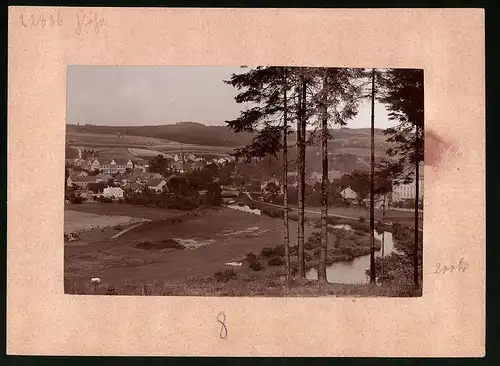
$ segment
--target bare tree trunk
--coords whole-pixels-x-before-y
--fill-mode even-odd
[[[287,136],[288,132],[287,89],[287,81],[286,68],[283,68],[283,78],[284,90],[283,94],[284,102],[284,113],[283,118],[284,122],[283,131],[283,183],[284,205],[284,230],[285,252],[285,261],[286,283],[289,284],[291,280],[290,251],[289,229],[288,208],[288,178],[287,180],[288,172],[288,141]]]
[[[418,245],[419,239],[419,224],[418,220],[419,216],[419,161],[417,161],[415,168],[415,186],[416,190],[415,193],[415,211],[414,216],[415,214],[414,221],[414,254],[413,252],[414,258],[414,285],[416,290],[420,289],[419,288],[419,270],[418,266],[419,264],[418,259],[419,243]],[[418,138],[418,129],[417,125],[417,140]]]
[[[304,213],[303,209],[304,205],[304,165],[305,157],[303,153],[304,138],[305,139],[303,126],[304,120],[303,95],[304,83],[304,78],[301,74],[299,81],[298,106],[297,133],[297,151],[298,159],[297,157],[298,187],[298,232],[297,236],[298,246],[298,274],[299,278],[305,278],[304,247]]]
[[[321,194],[321,243],[320,260],[318,274],[318,280],[322,282],[327,282],[326,266],[326,262],[328,247],[328,232],[327,228],[328,206],[328,193],[327,189],[328,183],[328,152],[327,154],[328,146],[328,123],[327,104],[328,100],[327,93],[327,83],[328,71],[325,67],[324,71],[323,82],[322,114],[321,133],[321,147],[322,169]]]
[[[386,193],[384,193],[383,204],[382,223],[385,225],[386,204]],[[383,258],[384,257],[385,241],[385,229],[382,233],[382,250],[381,254]]]
[[[301,124],[302,132],[301,134],[302,140],[300,145],[301,149],[301,157],[300,162],[302,166],[300,177],[301,186],[302,194],[301,192],[302,199],[299,205],[300,209],[299,214],[299,235],[301,238],[302,248],[300,248],[299,265],[299,270],[300,278],[306,278],[306,266],[304,254],[304,245],[305,237],[304,232],[305,216],[304,212],[306,187],[306,137],[307,139],[306,130],[306,120],[307,122],[306,109],[306,82],[304,77],[302,77],[302,84],[301,93],[302,91]]]
[[[370,283],[374,284],[376,283],[375,260],[375,253],[374,230],[374,164],[375,166],[374,157],[374,112],[375,90],[375,69],[372,69],[372,80],[371,103],[371,162],[370,185]]]

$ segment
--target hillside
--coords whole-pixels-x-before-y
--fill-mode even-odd
[[[231,154],[235,149],[251,142],[252,135],[248,133],[242,134],[237,134],[224,126],[207,126],[199,123],[187,122],[183,122],[172,125],[152,126],[128,126],[120,127],[84,125],[67,125],[66,135],[67,145],[78,148],[96,148],[104,155],[112,155],[116,157],[129,158],[134,157],[145,158],[161,153],[171,154],[183,152],[206,154]],[[370,129],[355,129],[344,128],[331,130],[332,138],[329,142],[329,165],[330,169],[349,172],[355,169],[363,169],[368,167],[370,152]],[[320,171],[321,163],[319,140],[319,133],[317,130],[314,136],[310,136],[314,142],[307,149],[306,163],[308,171]],[[384,156],[389,145],[381,129],[375,129],[375,152],[377,161]],[[292,163],[295,158],[295,149],[291,148],[289,152],[289,158]],[[291,133],[289,139],[289,145],[293,145],[295,141],[295,134]],[[67,157],[74,157],[75,151],[67,150]]]
[[[201,123],[189,122],[180,122],[175,124],[154,126],[110,126],[80,125],[66,124],[66,132],[69,140],[81,134],[89,134],[113,137],[113,141],[119,133],[120,141],[114,142],[121,145],[150,145],[148,146],[167,144],[176,142],[186,144],[236,148],[249,144],[253,138],[251,133],[235,133],[225,126],[207,126]],[[356,149],[370,149],[370,128],[356,129],[343,128],[331,130],[334,139],[330,142],[331,148]],[[381,129],[375,129],[376,146],[385,150],[387,146]],[[295,137],[292,132],[289,139],[290,144],[295,142]],[[145,137],[141,141],[133,137]],[[107,140],[104,144],[111,142]]]
[[[251,140],[251,134],[246,133],[240,134],[236,134],[224,126],[207,126],[203,124],[191,122],[180,122],[175,124],[154,126],[115,126],[75,125],[67,124],[67,133],[81,133],[104,134],[132,136],[148,137],[178,142],[178,143],[226,147],[236,147],[248,144]]]

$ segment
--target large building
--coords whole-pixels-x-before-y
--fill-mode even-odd
[[[401,184],[397,182],[393,182],[392,195],[392,203],[399,202],[409,199],[415,199],[416,187],[415,174],[410,178],[412,178],[412,182],[408,184]],[[423,164],[421,164],[419,171],[419,198],[423,200],[424,194],[424,183]]]
[[[127,169],[133,169],[133,164],[131,160],[121,159],[100,159],[99,163],[100,165],[100,169],[104,173],[110,174],[121,173],[125,173]]]

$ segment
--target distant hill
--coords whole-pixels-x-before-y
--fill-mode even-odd
[[[66,132],[70,134],[75,133],[84,133],[117,135],[134,136],[162,139],[187,144],[227,147],[240,147],[249,144],[252,140],[252,134],[248,133],[235,133],[226,126],[208,126],[200,123],[192,122],[180,122],[175,124],[154,126],[111,126],[81,125],[67,124],[66,128]],[[370,129],[366,128],[358,129],[343,128],[341,129],[331,129],[333,139],[330,143],[332,147],[354,148],[369,149],[370,145]],[[376,144],[380,148],[386,144],[382,129],[376,129],[375,134]],[[289,139],[290,144],[295,142],[295,136],[292,132]]]
[[[175,153],[179,150],[215,154],[231,154],[235,148],[241,147],[251,143],[253,135],[249,133],[235,133],[226,126],[207,126],[201,123],[189,122],[180,122],[172,125],[150,126],[118,126],[75,125],[67,124],[66,129],[66,138],[69,146],[78,147],[91,147],[99,149],[103,155],[110,149],[116,157],[125,155],[129,158],[131,151],[143,151],[148,156],[152,155],[149,152]],[[330,130],[332,138],[328,143],[330,169],[345,172],[349,172],[355,169],[365,169],[369,166],[370,146],[370,128],[357,129],[342,128]],[[307,148],[306,164],[309,172],[316,171],[321,171],[321,161],[319,141],[320,134],[317,130],[313,139],[314,143]],[[375,149],[376,161],[386,157],[386,151],[390,147],[381,129],[375,129]],[[291,148],[289,152],[290,163],[296,159],[295,149]],[[292,132],[289,137],[289,145],[294,145],[296,135]],[[76,152],[67,150],[67,156],[73,157]],[[119,155],[117,148],[128,153]]]
[[[136,136],[156,138],[168,140],[188,144],[228,147],[237,147],[245,145],[251,142],[252,134],[246,133],[236,134],[225,126],[207,126],[201,123],[189,122],[180,122],[175,124],[154,126],[108,126],[84,125],[77,125],[67,124],[66,129],[67,133],[82,133],[105,134]]]

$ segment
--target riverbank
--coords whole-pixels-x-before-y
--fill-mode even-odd
[[[348,263],[359,257],[365,256],[370,254],[370,238],[369,231],[364,231],[354,230],[349,227],[341,225],[329,225],[328,230],[328,246],[326,264],[328,266],[338,262],[343,262]],[[280,277],[285,275],[285,249],[284,245],[277,245],[273,247],[264,247],[259,253],[249,252],[245,257],[237,259],[235,262],[241,264],[233,270],[243,274],[249,274],[253,272],[253,276],[263,278],[273,276]],[[312,269],[317,269],[320,263],[321,243],[321,237],[319,231],[313,231],[307,238],[304,244],[304,260],[306,272]],[[291,265],[291,269],[292,277],[296,275],[298,271],[297,245],[293,245],[290,249]],[[381,241],[375,237],[375,251],[381,250]]]

